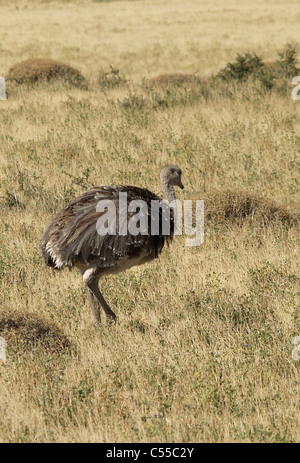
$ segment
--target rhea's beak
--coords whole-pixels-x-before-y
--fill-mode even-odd
[[[181,181],[180,181],[178,186],[182,189],[184,189],[184,187]]]

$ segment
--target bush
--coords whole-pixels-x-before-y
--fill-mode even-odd
[[[223,80],[227,81],[233,79],[241,81],[247,80],[250,75],[257,74],[259,70],[263,67],[263,60],[254,53],[247,53],[244,55],[238,54],[234,62],[229,62],[220,72],[216,75]]]
[[[262,58],[253,53],[247,53],[243,55],[239,54],[234,62],[229,62],[217,75],[217,77],[226,82],[235,81],[243,82],[250,78],[250,77],[261,83],[263,88],[270,90],[274,88],[280,91],[286,91],[287,85],[287,80],[299,73],[299,70],[297,66],[297,54],[298,54],[296,45],[287,44],[283,50],[278,52],[278,59],[273,62],[263,62]]]
[[[203,194],[204,201],[205,217],[207,221],[215,224],[219,224],[231,222],[241,224],[245,222],[249,222],[262,225],[273,224],[282,224],[288,226],[299,224],[299,216],[296,211],[285,207],[278,204],[274,201],[268,198],[252,193],[248,193],[241,190],[214,190]]]
[[[19,84],[31,84],[40,82],[61,81],[68,83],[77,87],[86,87],[86,80],[78,70],[58,61],[49,59],[33,58],[34,59],[29,59],[16,64],[10,68],[6,77],[6,80],[14,80]]]

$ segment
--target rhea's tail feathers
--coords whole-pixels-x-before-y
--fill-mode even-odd
[[[42,243],[41,250],[41,256],[43,260],[46,265],[55,269],[56,270],[60,270],[64,267],[63,266],[58,260],[57,257],[53,255],[53,251],[52,253],[50,248],[49,250],[46,244],[47,243]]]

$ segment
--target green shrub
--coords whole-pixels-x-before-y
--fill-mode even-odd
[[[241,81],[247,80],[249,76],[257,73],[263,66],[263,60],[254,53],[247,53],[243,55],[238,54],[234,62],[230,62],[218,73],[218,77],[225,81],[235,79]]]

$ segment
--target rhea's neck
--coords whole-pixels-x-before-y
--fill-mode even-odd
[[[166,200],[169,202],[176,200],[176,196],[174,188],[174,186],[168,182],[168,180],[164,177],[162,177],[161,180],[161,185],[164,198]]]

